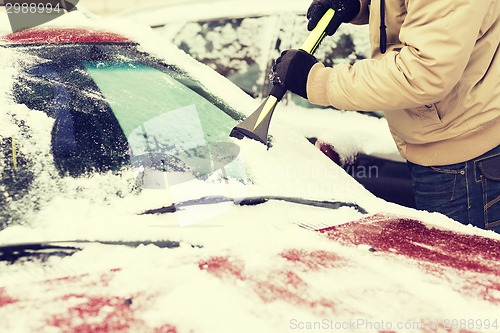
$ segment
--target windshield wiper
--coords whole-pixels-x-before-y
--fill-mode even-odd
[[[356,204],[352,203],[338,201],[314,200],[295,197],[277,196],[260,196],[241,198],[232,198],[224,196],[208,196],[200,198],[184,201],[160,208],[148,210],[139,215],[147,215],[173,213],[183,208],[193,206],[215,204],[227,202],[231,202],[239,206],[254,206],[271,201],[282,201],[296,204],[332,209],[338,209],[344,207],[348,207],[353,208],[361,214],[367,214],[368,212],[363,208]]]
[[[43,243],[25,243],[0,246],[0,262],[6,262],[13,263],[22,258],[30,258],[42,261],[44,261],[49,257],[54,256],[63,257],[70,256],[81,250],[81,248],[62,244],[56,244],[57,242],[49,243],[51,242]]]
[[[158,241],[109,241],[87,240],[72,240],[70,241],[62,241],[42,242],[26,243],[12,244],[0,246],[0,262],[4,262],[13,263],[22,258],[26,258],[44,261],[53,256],[64,257],[70,256],[84,249],[84,245],[87,244],[96,243],[106,245],[118,245],[132,247],[137,247],[140,245],[154,245],[161,248],[176,248],[180,246],[180,242],[164,240]]]

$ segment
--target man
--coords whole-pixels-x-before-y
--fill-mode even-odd
[[[500,232],[500,61],[498,55],[500,35],[500,0],[444,0],[438,1],[416,0],[314,0],[307,13],[308,29],[312,30],[329,7],[337,11],[327,30],[328,35],[332,35],[342,22],[369,24],[372,47],[372,59],[360,60],[351,66],[343,64],[328,68],[304,51],[290,50],[283,52],[273,68],[272,82],[278,84],[318,105],[330,105],[340,109],[370,111],[383,110],[400,153],[406,158],[414,181],[417,208],[434,212],[440,212],[462,223]]]

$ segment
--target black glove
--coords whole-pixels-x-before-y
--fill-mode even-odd
[[[274,84],[278,84],[285,87],[290,91],[307,99],[306,87],[308,75],[311,69],[318,61],[315,57],[302,50],[292,50],[283,51],[280,57],[276,61],[272,68],[271,80]]]
[[[326,30],[326,35],[333,35],[340,25],[344,22],[349,22],[357,16],[360,10],[360,4],[359,0],[314,0],[307,11],[308,25],[308,30],[310,31],[314,29],[321,18],[329,8],[333,8],[335,11],[334,17],[329,24]]]

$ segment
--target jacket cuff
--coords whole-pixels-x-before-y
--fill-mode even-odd
[[[325,67],[322,63],[318,62],[311,69],[308,76],[306,88],[308,100],[313,104],[325,106],[329,106],[330,104],[328,96],[328,78],[333,68]]]
[[[357,24],[367,24],[369,20],[369,10],[368,6],[369,0],[359,0],[360,4],[360,10],[357,16],[356,16],[348,23]]]

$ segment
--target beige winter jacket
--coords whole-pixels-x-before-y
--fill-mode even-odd
[[[310,102],[321,105],[331,105],[339,109],[372,111],[377,110],[384,111],[393,136],[401,154],[410,161],[422,165],[444,165],[458,163],[477,157],[500,144],[500,61],[497,55],[500,37],[500,0],[386,0],[387,51],[382,55],[379,48],[380,0],[361,0],[361,12],[352,22],[358,24],[369,23],[372,48],[372,59],[362,60],[352,65],[337,65],[333,68],[326,68],[318,62],[308,75],[307,92]]]

